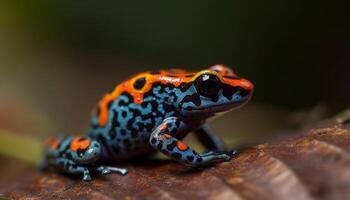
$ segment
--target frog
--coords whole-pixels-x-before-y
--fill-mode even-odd
[[[55,165],[70,173],[79,173],[83,175],[83,181],[91,181],[90,171],[93,170],[105,175],[113,171],[123,175],[127,174],[127,168],[110,167],[97,165],[98,163],[135,160],[151,156],[159,152],[173,160],[191,167],[202,167],[221,162],[229,161],[238,151],[233,150],[227,151],[225,144],[211,129],[208,122],[230,111],[241,107],[247,103],[252,97],[254,86],[252,82],[239,76],[230,68],[224,65],[214,65],[200,71],[187,71],[182,69],[156,70],[140,73],[119,84],[110,92],[104,95],[99,102],[91,119],[91,124],[87,133],[80,142],[71,137],[60,139],[48,148],[57,147],[52,151],[56,153],[48,163],[59,163]],[[205,152],[199,153],[182,140],[190,133],[193,133],[201,144],[206,148]],[[61,164],[62,162],[70,164],[66,166]],[[89,151],[95,153],[90,156]],[[80,156],[80,160],[75,157]]]

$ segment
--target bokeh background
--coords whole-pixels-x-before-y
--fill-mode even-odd
[[[247,142],[268,141],[299,129],[304,126],[336,114],[348,108],[350,101],[350,33],[348,3],[344,1],[298,1],[294,0],[254,1],[213,1],[209,0],[193,1],[55,1],[5,1],[0,2],[0,154],[36,162],[39,158],[40,140],[48,136],[59,132],[75,134],[84,134],[88,127],[90,114],[99,99],[121,81],[138,72],[151,69],[183,68],[188,69],[202,69],[214,64],[224,64],[232,67],[236,73],[251,80],[256,86],[255,94],[250,104],[213,122],[216,132],[222,135],[230,146]]]

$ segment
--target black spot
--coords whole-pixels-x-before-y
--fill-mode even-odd
[[[194,160],[194,156],[187,156],[187,160],[190,162],[192,162]]]
[[[146,129],[148,132],[152,132],[152,131],[154,127],[154,120],[155,119],[151,118],[152,121],[153,122],[146,125]]]
[[[186,110],[190,111],[194,110],[194,107],[190,107],[186,108]]]
[[[123,118],[126,118],[127,114],[127,112],[126,111],[122,111],[122,113],[121,113]]]
[[[200,157],[198,157],[196,161],[197,162],[202,162],[204,160]]]
[[[174,134],[178,131],[174,128],[169,132],[171,135],[176,135]]]
[[[163,143],[164,142],[160,141],[159,142],[157,146],[158,149],[162,149]]]
[[[172,156],[171,157],[174,159],[178,160],[183,156],[179,153],[174,153],[170,155]]]
[[[167,113],[172,111],[175,110],[174,106],[170,104],[163,104],[164,111]]]
[[[110,131],[108,133],[112,140],[113,139],[116,137],[116,132],[114,127],[111,127]]]
[[[233,94],[235,94],[239,89],[239,87],[235,87],[225,84],[223,84],[223,94],[227,99],[231,100],[233,96]]]
[[[144,77],[142,77],[138,79],[134,82],[133,87],[138,90],[142,89],[146,83],[146,78]]]
[[[197,94],[191,94],[193,95],[189,95],[185,96],[181,102],[181,104],[183,104],[187,102],[193,102],[196,106],[200,106],[201,105],[201,101],[199,95]]]
[[[171,151],[176,147],[177,143],[175,140],[174,142],[173,142],[168,145],[167,144],[167,148],[170,152]]]
[[[86,151],[86,149],[80,149],[80,147],[77,151],[77,155],[80,157],[84,156],[84,155]]]
[[[151,144],[155,144],[157,140],[154,138],[151,139]]]
[[[121,135],[125,136],[126,134],[126,130],[125,129],[121,129],[120,132]]]
[[[157,85],[153,86],[159,88],[158,94],[162,94],[165,93],[165,89],[168,84],[164,85],[157,82],[158,83],[154,83]]]
[[[120,124],[118,120],[118,113],[115,111],[113,111],[112,125],[108,133],[112,140],[113,139],[116,137],[116,132],[115,128],[120,126]]]
[[[148,102],[144,101],[141,103],[142,108],[146,108],[148,106]]]
[[[182,83],[180,86],[180,90],[183,92],[187,91],[192,85],[192,83]]]
[[[119,100],[118,106],[119,105],[120,107],[124,106],[128,106],[129,104],[129,103],[133,102],[133,98],[128,92],[124,92],[119,96],[123,96],[127,97],[128,100]]]
[[[96,129],[100,127],[99,126],[98,124],[93,124],[91,125],[92,129]]]
[[[70,153],[66,153],[68,154],[64,154],[63,157],[65,157],[70,160],[74,159],[72,158],[72,154]]]
[[[120,106],[118,107],[128,106],[128,102],[123,100],[119,100],[118,105]]]

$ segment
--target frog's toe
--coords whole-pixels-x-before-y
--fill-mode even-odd
[[[90,175],[86,174],[83,176],[83,181],[88,182],[90,182],[92,179]]]
[[[229,161],[231,158],[231,156],[226,154],[223,154],[219,155],[216,157],[224,161]]]
[[[106,168],[102,170],[101,173],[102,175],[106,175],[111,173],[111,170],[107,168]]]
[[[121,175],[127,175],[128,173],[128,169],[124,169],[120,171]]]
[[[231,150],[226,153],[226,154],[232,157],[236,156],[238,154],[238,150]]]

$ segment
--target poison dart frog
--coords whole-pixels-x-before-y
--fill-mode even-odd
[[[206,123],[208,120],[241,106],[248,102],[252,95],[254,86],[251,82],[238,76],[228,67],[221,65],[215,65],[198,72],[187,71],[178,69],[169,70],[151,71],[139,74],[117,85],[113,91],[105,95],[99,103],[91,121],[91,128],[84,137],[76,137],[70,136],[59,138],[54,138],[48,141],[45,159],[43,163],[46,167],[53,166],[69,173],[82,175],[85,182],[91,180],[90,172],[94,171],[105,174],[115,171],[123,175],[127,174],[127,169],[97,165],[105,161],[117,161],[141,158],[159,151],[172,159],[184,164],[195,167],[207,165],[213,163],[227,161],[231,159],[235,151],[227,152],[221,139],[213,133]],[[198,153],[185,143],[181,141],[189,132],[193,132],[201,143],[208,149],[205,153]]]

